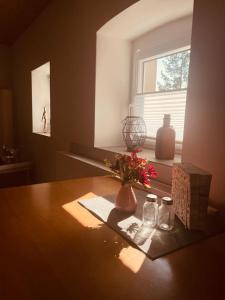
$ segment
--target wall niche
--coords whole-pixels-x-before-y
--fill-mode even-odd
[[[50,119],[51,121],[50,115],[51,111],[50,110],[50,62],[48,62],[35,69],[31,71],[32,87],[32,133],[38,134],[50,137],[51,135],[51,126]]]

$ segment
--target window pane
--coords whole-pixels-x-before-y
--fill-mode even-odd
[[[167,91],[185,89],[187,88],[190,57],[190,49],[185,51],[179,52],[166,56],[157,59],[149,60],[143,62],[143,78],[142,93],[149,93],[157,91]]]
[[[186,96],[186,90],[182,90],[180,91],[174,91],[159,93],[160,92],[141,95],[135,96],[135,114],[139,115],[143,117],[146,123],[147,129],[147,136],[154,138],[156,137],[157,130],[162,126],[164,114],[171,114],[171,124],[174,128],[176,132],[176,141],[183,141],[184,120],[185,116]]]
[[[163,91],[174,90],[185,89],[187,88],[188,80],[189,65],[190,57],[190,51],[184,51],[182,52],[176,53],[172,55],[166,56],[159,59],[157,59],[157,70],[156,87],[156,91]]]

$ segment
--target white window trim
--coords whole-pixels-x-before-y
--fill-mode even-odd
[[[187,46],[182,47],[158,54],[153,56],[140,59],[136,60],[135,74],[134,75],[135,80],[133,84],[135,85],[134,88],[135,93],[133,97],[140,95],[144,95],[156,93],[162,93],[162,91],[158,91],[143,93],[143,87],[144,79],[143,81],[144,75],[144,63],[147,61],[153,60],[167,56],[177,53],[185,51],[191,50],[191,46],[187,44]],[[155,137],[146,136],[145,147],[145,148],[150,149],[155,149],[156,139]],[[179,141],[176,141],[175,148],[175,153],[178,154],[182,154],[182,148],[183,142]],[[188,89],[184,88],[182,89],[176,90],[172,90],[173,92],[180,91],[185,91]],[[133,103],[134,99],[132,99],[131,106]],[[142,50],[138,50],[136,53],[138,52]]]

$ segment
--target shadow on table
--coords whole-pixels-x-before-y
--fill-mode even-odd
[[[111,228],[122,236],[134,246],[141,250],[152,259],[155,259],[177,250],[211,236],[225,231],[225,223],[223,218],[214,218],[211,216],[208,217],[207,224],[204,231],[186,230],[184,226],[177,217],[175,220],[175,225],[173,230],[169,231],[160,230],[159,228],[155,228],[147,227],[142,224],[142,212],[144,199],[142,195],[137,194],[138,198],[138,206],[136,212],[133,214],[129,214],[125,212],[121,212],[114,208],[114,196],[96,197],[90,200],[79,201],[80,203],[92,213],[103,221]]]
[[[87,273],[97,272],[94,281],[95,287],[102,284],[98,279],[99,274],[101,274],[100,278],[104,278],[104,282],[105,288],[111,289],[112,285],[119,287],[121,289],[116,291],[117,295],[124,295],[123,293],[128,290],[130,284],[141,284],[139,279],[144,275],[145,284],[156,284],[160,278],[160,284],[166,283],[164,294],[164,289],[154,289],[155,295],[166,296],[162,299],[172,299],[170,291],[179,280],[179,270],[185,268],[189,265],[193,267],[196,265],[204,267],[207,259],[210,259],[210,253],[200,251],[204,248],[200,242],[195,248],[191,248],[184,251],[178,251],[173,255],[162,257],[153,262],[139,252],[137,252],[133,249],[129,250],[130,246],[129,243],[136,243],[138,248],[146,245],[146,251],[158,251],[158,245],[165,247],[171,243],[175,244],[179,243],[180,248],[184,247],[189,237],[182,237],[184,228],[178,224],[173,231],[169,233],[153,229],[147,229],[142,225],[141,220],[137,221],[132,221],[126,226],[122,226],[131,215],[121,212],[119,212],[114,207],[109,213],[107,219],[103,222],[107,223],[108,227],[101,223],[96,227],[86,227],[78,224],[79,232],[77,236],[77,245],[79,250],[79,241],[86,240],[87,244],[83,250],[86,256],[84,267],[88,265]],[[187,281],[184,282],[180,281],[180,299],[182,299],[183,292],[186,287],[189,287],[192,282],[187,285]],[[205,238],[206,236],[199,236],[199,232],[196,232],[195,241]],[[141,217],[141,210],[139,207],[137,211],[137,216]],[[113,197],[105,197],[111,203],[113,203]],[[150,238],[152,240],[150,245],[144,243]],[[192,236],[188,242],[189,245],[194,242]],[[131,299],[136,299],[138,295],[134,293]],[[193,273],[193,277],[197,280],[198,276]],[[120,235],[130,242],[121,239]],[[138,288],[140,295],[141,296],[142,290]],[[143,259],[136,262],[141,256]],[[102,219],[97,215],[97,219]],[[72,221],[77,221],[75,217]],[[109,231],[109,227],[114,230]],[[211,245],[210,240],[207,244]],[[194,287],[190,290],[194,291]]]

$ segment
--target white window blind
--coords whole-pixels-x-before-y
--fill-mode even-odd
[[[171,124],[176,132],[176,141],[183,141],[184,120],[185,116],[186,96],[187,92],[185,88],[184,90],[163,92],[155,92],[146,94],[136,95],[134,101],[134,114],[138,115],[143,117],[146,123],[147,129],[147,136],[152,138],[156,137],[157,130],[162,126],[164,114],[171,114]]]

